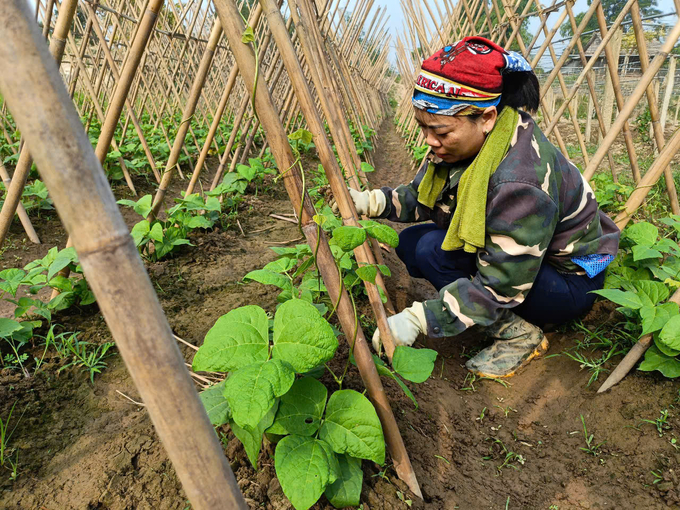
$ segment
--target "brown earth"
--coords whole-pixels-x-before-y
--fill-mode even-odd
[[[418,410],[393,382],[385,383],[426,501],[418,501],[397,478],[388,461],[385,471],[364,461],[365,482],[362,497],[363,509],[491,509],[680,508],[680,488],[677,471],[680,454],[670,441],[680,434],[678,411],[678,384],[652,375],[633,373],[606,395],[596,395],[597,382],[587,389],[590,373],[562,354],[582,333],[549,333],[552,357],[533,363],[506,386],[487,380],[472,382],[466,378],[464,354],[483,345],[484,338],[473,330],[461,337],[422,344],[440,351],[432,378],[421,385],[410,385],[420,405]],[[9,445],[13,458],[18,451],[18,478],[11,482],[9,470],[0,468],[0,509],[186,509],[191,508],[145,412],[137,394],[119,356],[108,358],[109,367],[90,384],[89,375],[73,367],[57,373],[61,360],[49,351],[46,364],[30,380],[9,370],[0,374],[0,418],[5,420],[13,403],[17,403],[10,427],[19,424]],[[293,212],[280,186],[242,202],[238,218],[245,234],[234,224],[192,237],[193,244],[168,261],[148,265],[150,275],[175,334],[197,346],[218,317],[235,307],[255,303],[273,312],[277,293],[259,284],[242,285],[242,276],[273,259],[272,243],[299,239],[296,225],[272,219],[267,214]],[[291,509],[274,475],[271,444],[263,449],[258,473],[251,468],[240,445],[226,427],[219,430],[226,453],[251,508]],[[376,171],[371,178],[374,185],[396,185],[409,179],[411,162],[389,119],[381,127],[376,145]],[[55,245],[64,246],[66,237],[55,216],[35,221],[44,244],[36,247],[22,241],[20,226],[12,226],[13,246],[3,252],[1,265],[20,268]],[[387,281],[390,293],[399,309],[436,294],[428,283],[410,278],[393,252],[385,256],[394,276]],[[80,331],[81,340],[101,344],[111,337],[95,306],[56,315],[55,321],[68,331]],[[586,326],[614,325],[617,316],[601,305],[585,321]],[[640,420],[657,418],[663,409],[669,409],[669,429],[660,437],[655,427]],[[597,456],[586,454],[581,414],[596,444],[606,441]],[[356,369],[352,368],[344,387],[362,389]],[[334,362],[342,364],[348,350],[342,346]],[[127,209],[123,211],[130,226],[139,218]],[[655,484],[652,470],[663,474],[663,480]],[[194,351],[182,345],[188,363]],[[331,508],[323,498],[314,509]],[[517,455],[500,469],[510,451]],[[117,187],[117,196],[128,198],[123,188]],[[32,356],[43,354],[34,348]]]

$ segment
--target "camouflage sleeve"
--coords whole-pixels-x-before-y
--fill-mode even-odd
[[[495,323],[502,309],[515,307],[523,302],[532,287],[558,222],[559,212],[557,204],[541,189],[529,184],[514,182],[505,182],[492,189],[487,208],[485,249],[477,252],[477,274],[471,279],[458,279],[440,290],[440,299],[425,301],[428,335],[432,337],[445,337],[457,335],[474,324],[486,326]]]
[[[413,180],[409,184],[401,185],[396,188],[382,187],[381,190],[386,196],[386,207],[380,217],[397,222],[419,222],[431,219],[432,210],[418,202],[418,188],[426,172],[428,162],[426,162],[418,172]]]

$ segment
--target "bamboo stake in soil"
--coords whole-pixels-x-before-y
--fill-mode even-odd
[[[24,0],[6,0],[0,3],[0,67],[13,71],[0,74],[0,89],[29,145],[63,222],[73,240],[86,276],[128,369],[187,494],[194,508],[204,510],[219,508],[248,509],[209,420],[197,395],[171,331],[106,179],[100,163],[94,153],[54,62]]]
[[[222,27],[220,23],[219,18],[215,18],[213,28],[202,58],[182,115],[182,120],[177,132],[160,184],[155,197],[151,212],[152,218],[157,216],[163,203],[167,189],[172,179],[175,167],[177,166],[186,135],[189,129],[192,118],[194,114],[213,59],[214,53],[222,33]]]
[[[360,326],[355,326],[356,315],[350,299],[346,291],[340,292],[342,285],[333,257],[324,234],[313,221],[314,210],[310,200],[302,184],[301,175],[297,167],[298,163],[293,155],[284,129],[279,118],[267,87],[258,85],[256,92],[256,107],[263,127],[295,210],[302,211],[301,223],[303,232],[310,246],[314,247],[318,246],[318,265],[323,279],[334,302],[339,298],[337,313],[344,333],[351,345],[352,338],[356,337],[353,347],[354,356],[362,378],[381,421],[387,445],[396,463],[409,458],[406,450],[365,338]],[[214,0],[215,5],[247,89],[252,90],[255,74],[255,58],[252,49],[240,42],[244,27],[233,0]]]
[[[19,203],[20,203],[24,188],[33,163],[33,159],[26,145],[24,145],[15,169],[12,180],[7,190],[5,201],[0,212],[0,247],[4,243]],[[77,0],[64,0],[49,46],[50,53],[59,66],[63,56],[67,36],[74,17],[77,5]],[[7,73],[9,68],[4,69],[3,73]]]

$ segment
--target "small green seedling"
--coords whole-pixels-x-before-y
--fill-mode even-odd
[[[659,435],[659,437],[663,437],[664,431],[672,429],[668,423],[669,413],[667,409],[660,411],[660,416],[654,420],[647,419],[643,419],[637,427],[639,427],[643,423],[647,423],[651,424],[655,426]]]
[[[590,455],[597,456],[601,453],[600,448],[608,441],[604,441],[596,444],[594,441],[594,435],[592,434],[589,435],[588,433],[583,415],[579,415],[583,426],[584,439],[587,447],[581,447],[581,450]]]

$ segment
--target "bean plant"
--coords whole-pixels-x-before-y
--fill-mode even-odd
[[[620,254],[610,266],[604,289],[594,292],[621,306],[619,310],[627,317],[632,324],[641,324],[640,335],[653,334],[654,343],[646,353],[645,358],[639,369],[643,371],[658,371],[668,378],[680,377],[680,312],[677,303],[667,302],[672,290],[680,289],[680,247],[676,240],[680,230],[680,215],[659,220],[669,228],[669,233],[664,236],[657,226],[645,221],[630,225],[623,231]]]
[[[229,372],[226,380],[203,391],[200,395],[212,424],[218,426],[229,424],[236,437],[244,446],[249,461],[256,469],[264,435],[276,444],[274,458],[275,469],[285,495],[297,510],[306,510],[316,503],[323,493],[336,508],[358,505],[363,481],[362,459],[382,465],[385,460],[385,442],[381,424],[373,405],[362,393],[342,387],[348,364],[340,377],[334,374],[327,365],[336,353],[338,341],[332,327],[312,304],[302,299],[291,299],[280,305],[272,322],[262,308],[252,305],[236,308],[217,320],[194,357],[192,367],[194,371]],[[435,366],[410,357],[416,349],[406,348],[395,355],[403,359],[401,365],[405,375],[421,381],[426,380]],[[325,365],[340,388],[329,396],[327,388],[316,378]]]

